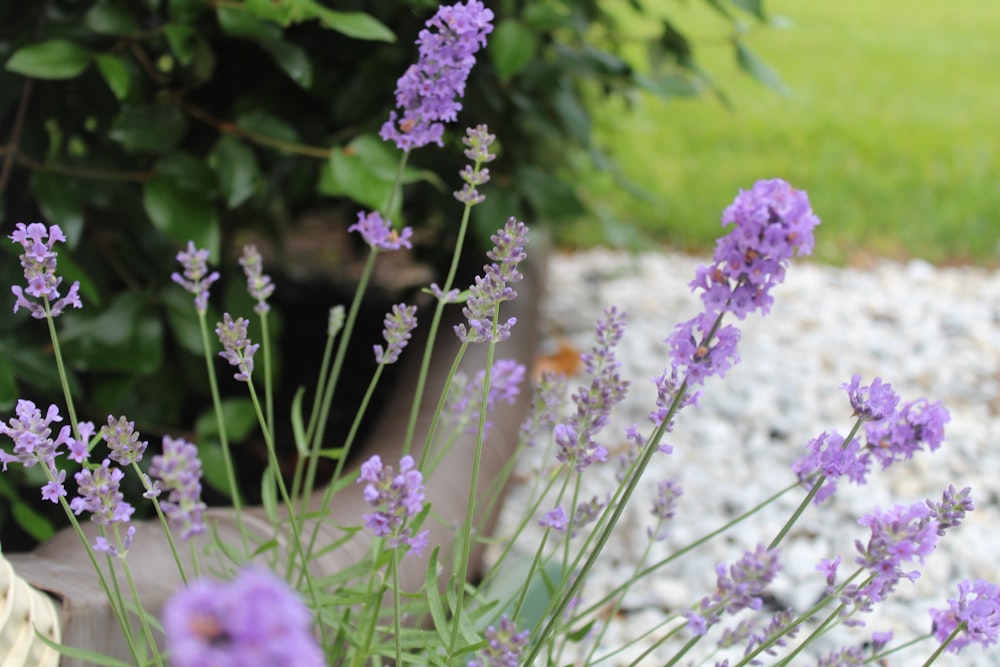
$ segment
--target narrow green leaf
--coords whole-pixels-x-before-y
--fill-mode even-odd
[[[782,95],[787,95],[788,91],[777,72],[761,60],[740,41],[735,44],[737,61],[741,68],[761,83]]]
[[[248,200],[256,191],[260,182],[260,175],[253,151],[233,135],[224,135],[216,145],[211,158],[211,163],[215,170],[219,188],[229,209],[234,209]]]
[[[29,45],[17,50],[8,60],[5,67],[8,71],[39,79],[68,79],[77,76],[86,68],[90,61],[90,53],[86,48],[70,40],[56,39]]]
[[[487,49],[496,68],[501,81],[507,82],[516,75],[529,63],[536,57],[538,49],[538,37],[534,31],[526,27],[518,19],[506,19],[495,28],[487,43]]]
[[[128,94],[130,86],[130,79],[128,66],[124,63],[120,57],[112,55],[101,54],[96,56],[95,61],[102,76],[117,99],[122,100],[126,98]]]
[[[302,412],[303,408],[302,404],[305,392],[305,387],[300,386],[294,396],[291,408],[291,423],[293,431],[294,442],[299,455],[304,456],[308,453],[309,445],[306,439],[304,421]]]
[[[448,634],[448,615],[439,592],[438,571],[438,560],[440,547],[435,547],[428,560],[425,583],[425,593],[427,597],[428,610],[433,620],[433,626],[437,631],[442,646],[449,645],[450,638]]]
[[[41,642],[65,656],[69,658],[73,658],[87,664],[95,664],[104,667],[131,667],[130,664],[115,658],[92,651],[53,642],[36,630],[35,635]]]
[[[22,502],[16,502],[12,508],[12,514],[18,525],[35,540],[42,543],[52,537],[55,533],[55,529],[50,521],[29,505]]]
[[[268,465],[263,472],[261,480],[261,502],[267,516],[272,524],[277,524],[277,512],[278,504],[275,472],[272,466]]]

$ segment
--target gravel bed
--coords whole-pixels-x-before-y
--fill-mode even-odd
[[[586,587],[585,604],[626,579],[649,542],[645,532],[657,480],[675,478],[685,490],[667,540],[655,544],[647,562],[655,562],[794,481],[790,466],[810,439],[825,430],[849,431],[852,412],[840,385],[858,372],[867,383],[876,375],[891,383],[904,400],[922,397],[943,401],[952,414],[944,447],[874,474],[864,488],[840,483],[837,495],[819,507],[811,506],[783,546],[781,575],[773,587],[774,603],[804,610],[821,595],[825,580],[814,568],[821,558],[842,554],[841,576],[852,570],[855,539],[868,539],[857,518],[875,507],[938,498],[946,486],[972,487],[977,510],[939,542],[916,583],[901,582],[894,597],[878,607],[864,628],[837,628],[819,644],[820,652],[861,643],[875,631],[895,631],[894,645],[930,631],[929,607],[944,607],[961,579],[981,577],[1000,583],[1000,537],[993,533],[1000,524],[1000,447],[1000,274],[974,268],[936,268],[924,262],[883,263],[866,270],[842,269],[797,260],[776,292],[771,314],[742,321],[741,362],[722,379],[709,380],[699,404],[682,412],[668,441],[675,449],[673,455],[657,455]],[[595,321],[609,304],[629,312],[629,325],[617,354],[633,387],[604,433],[603,443],[614,456],[625,447],[624,429],[635,422],[648,435],[647,415],[656,398],[651,379],[670,364],[665,339],[675,323],[697,314],[701,302],[686,287],[701,259],[664,251],[636,255],[599,249],[552,256],[542,320],[548,346],[566,342],[580,350],[590,349]],[[745,550],[772,538],[805,493],[797,489],[730,532],[655,573],[632,591],[601,641],[600,656],[659,626],[669,613],[684,609],[715,589],[715,564],[733,562]],[[517,479],[499,529],[510,531],[522,515],[534,478],[555,464],[532,451],[520,461]],[[583,475],[583,498],[605,497],[615,485],[613,464],[589,467]],[[960,657],[945,655],[937,665],[1000,666],[1000,651],[971,646]],[[667,631],[661,627],[601,665],[628,665]],[[892,656],[893,667],[919,666],[935,646],[929,641]],[[515,545],[517,553],[532,554],[542,532],[532,525]],[[640,664],[662,664],[673,652],[661,647]],[[715,632],[699,644],[691,661],[714,647]],[[816,657],[802,657],[795,664],[815,664]],[[559,664],[570,664],[576,657],[567,653]],[[707,664],[735,654],[718,653]]]

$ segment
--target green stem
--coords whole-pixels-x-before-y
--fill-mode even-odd
[[[43,302],[51,341],[66,405],[72,431],[75,439],[80,440],[81,436],[79,430],[75,408],[69,385],[68,375],[66,371],[56,330],[48,298],[43,296]]]
[[[163,512],[157,497],[152,497],[151,499],[155,510],[162,526],[170,549],[183,583],[186,587],[188,580],[182,562],[180,559],[169,523]],[[131,465],[133,470],[140,480],[147,492],[152,490],[152,486],[147,475],[143,474],[136,461],[132,461]]]

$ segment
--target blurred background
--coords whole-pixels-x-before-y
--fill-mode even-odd
[[[139,0],[47,0],[33,4],[0,2],[0,230],[8,236],[16,222],[59,224],[70,239],[59,255],[60,275],[80,282],[85,309],[64,313],[58,323],[80,417],[104,424],[109,414],[129,416],[153,445],[164,432],[199,442],[212,502],[228,503],[190,295],[171,282],[176,253],[190,240],[209,251],[224,277],[213,293],[208,322],[252,309],[236,259],[244,242],[258,243],[277,285],[272,340],[283,353],[277,361],[279,401],[311,383],[329,307],[349,300],[367,249],[346,230],[361,210],[383,210],[397,224],[415,226],[415,250],[379,265],[351,377],[371,377],[370,347],[389,303],[422,298],[418,290],[436,277],[453,249],[462,207],[455,202],[464,128],[485,122],[499,140],[486,202],[474,209],[468,269],[478,271],[487,237],[512,215],[551,232],[561,250],[604,244],[630,249],[666,247],[707,254],[720,232],[719,215],[737,192],[762,178],[782,177],[808,192],[821,219],[816,256],[820,261],[864,266],[880,257],[1000,265],[1000,80],[1000,4],[984,0],[950,2],[741,0],[496,0],[494,29],[468,83],[459,122],[447,129],[443,146],[415,150],[402,173],[404,196],[387,207],[401,155],[376,135],[394,104],[395,81],[416,58],[416,35],[438,7],[431,0]],[[19,398],[63,404],[50,343],[24,311],[0,316],[0,410],[8,415]],[[39,472],[19,469],[0,476],[0,542],[24,547],[51,534],[61,521],[57,507],[38,501]],[[226,416],[248,466],[247,493],[264,463],[262,444],[252,440],[253,408],[231,382]],[[14,245],[0,243],[0,284],[22,282]],[[356,403],[346,383],[328,433],[342,433]]]

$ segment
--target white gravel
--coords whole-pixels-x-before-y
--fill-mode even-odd
[[[974,268],[939,269],[920,261],[881,264],[870,270],[842,269],[796,260],[775,295],[773,312],[741,322],[740,363],[721,380],[709,380],[699,406],[682,412],[668,441],[675,449],[673,455],[657,455],[583,594],[585,604],[627,578],[646,547],[651,501],[657,480],[675,477],[685,490],[668,540],[654,545],[650,560],[655,562],[795,480],[789,467],[810,439],[824,430],[849,431],[851,411],[840,385],[858,372],[866,383],[878,374],[907,400],[922,397],[943,401],[952,414],[945,445],[935,454],[923,453],[886,471],[875,471],[869,484],[861,488],[841,483],[836,496],[818,508],[811,506],[783,546],[783,570],[772,590],[777,601],[803,610],[822,594],[823,577],[813,569],[821,558],[843,555],[841,575],[852,570],[855,540],[867,538],[855,519],[875,507],[938,498],[947,485],[971,486],[977,510],[939,542],[916,584],[901,583],[893,599],[877,607],[866,628],[837,628],[820,644],[823,651],[863,642],[874,631],[894,630],[894,645],[930,631],[929,607],[944,607],[960,579],[981,577],[1000,583],[1000,538],[992,532],[1000,523],[1000,447],[1000,274]],[[582,351],[591,347],[595,319],[612,303],[629,313],[629,324],[619,352],[625,376],[634,382],[629,397],[614,416],[601,441],[613,454],[624,447],[624,429],[635,421],[649,434],[647,416],[656,393],[649,380],[670,363],[664,340],[676,322],[693,317],[701,305],[687,286],[700,259],[665,251],[636,255],[600,249],[552,257],[543,320],[549,346],[565,340]],[[714,590],[714,565],[735,560],[745,549],[770,540],[805,493],[796,489],[762,513],[636,585],[602,641],[598,656],[624,645]],[[519,480],[505,509],[500,529],[511,531],[520,517],[539,465],[555,465],[531,454],[520,461]],[[583,473],[583,498],[604,497],[614,488],[613,465],[594,466]],[[1000,666],[1000,650],[971,646],[961,656],[945,655],[936,665]],[[888,663],[897,667],[921,665],[935,645],[928,641],[893,656]],[[647,637],[601,665],[629,665],[652,641]],[[516,545],[517,553],[532,553],[542,533],[532,525]],[[713,633],[679,664],[689,664],[715,645]],[[662,664],[673,652],[662,647],[640,664]],[[800,656],[794,664],[815,665],[815,657]]]

